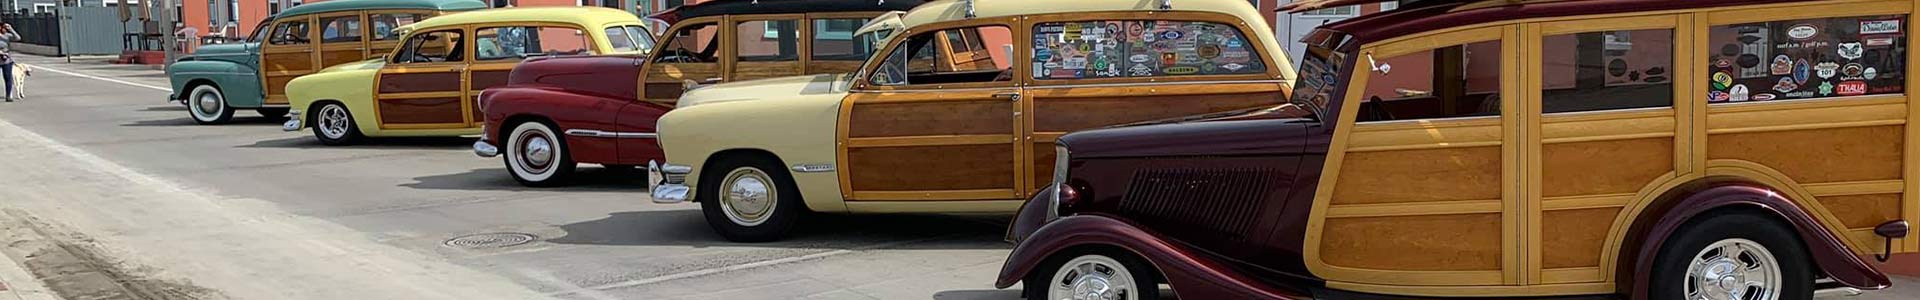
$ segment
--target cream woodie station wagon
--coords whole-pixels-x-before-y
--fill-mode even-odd
[[[708,221],[721,235],[740,242],[779,239],[804,213],[1011,212],[1052,179],[1053,140],[1066,132],[1129,123],[1269,107],[1285,101],[1294,73],[1260,13],[1246,1],[1232,0],[1083,0],[1039,1],[931,1],[900,16],[901,30],[855,73],[777,78],[720,84],[689,90],[657,124],[668,162],[649,168],[657,172],[653,196],[658,202],[701,201]]]

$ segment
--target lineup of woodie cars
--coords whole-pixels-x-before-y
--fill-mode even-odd
[[[240,107],[286,118],[286,131],[307,129],[328,146],[384,136],[478,136],[475,155],[501,158],[511,177],[528,186],[563,185],[579,163],[647,170],[651,198],[658,203],[698,202],[715,233],[741,243],[779,240],[811,213],[1015,213],[1006,238],[1017,244],[995,282],[1002,289],[1020,282],[1028,299],[1156,299],[1167,283],[1178,296],[1202,299],[1346,299],[1382,297],[1525,297],[1603,295],[1634,299],[1806,299],[1819,290],[1884,289],[1892,282],[1869,262],[1920,250],[1905,219],[1920,215],[1920,148],[1906,141],[1920,136],[1920,104],[1905,92],[1915,0],[1743,0],[1397,1],[1397,9],[1322,25],[1305,35],[1297,68],[1255,7],[1240,0],[935,0],[719,0],[684,6],[641,18],[618,10],[584,7],[491,9],[469,0],[338,0],[296,7],[268,19],[248,43],[210,46],[168,67],[175,93],[200,123],[223,123]],[[1387,0],[1307,0],[1281,7],[1294,13]]]

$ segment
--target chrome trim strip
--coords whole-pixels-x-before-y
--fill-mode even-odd
[[[229,72],[180,72],[176,73],[171,73],[177,75],[235,75],[254,76],[258,75],[255,73]]]
[[[609,132],[597,130],[579,129],[570,129],[563,132],[567,135],[573,136],[592,137],[626,139],[630,138],[647,139],[657,138],[658,133],[634,132]]]
[[[791,170],[798,172],[809,173],[830,172],[835,170],[835,166],[831,164],[799,164],[791,166]]]

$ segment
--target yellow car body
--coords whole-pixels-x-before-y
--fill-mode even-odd
[[[317,138],[330,145],[346,144],[359,137],[458,136],[479,134],[483,123],[474,100],[486,88],[505,84],[513,67],[534,53],[556,54],[547,47],[571,49],[560,54],[614,55],[643,53],[649,48],[633,46],[644,40],[650,45],[652,37],[637,16],[619,10],[596,7],[536,7],[481,10],[438,17],[396,29],[405,33],[400,46],[383,57],[335,66],[293,80],[287,85],[291,111],[283,130],[297,131],[313,127]],[[330,108],[344,108],[344,114],[325,114]],[[342,120],[352,120],[346,127],[320,125],[337,125]]]

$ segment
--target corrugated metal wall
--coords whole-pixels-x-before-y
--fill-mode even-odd
[[[63,55],[119,55],[125,46],[123,38],[126,33],[138,33],[140,29],[138,20],[123,23],[119,21],[119,12],[117,8],[101,7],[59,7],[56,11],[60,17],[61,41]]]

